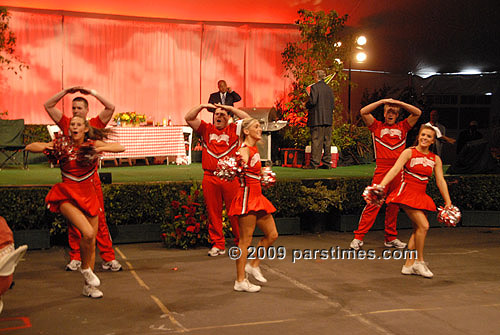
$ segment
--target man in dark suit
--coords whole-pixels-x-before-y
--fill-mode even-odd
[[[310,168],[314,169],[321,168],[329,169],[331,165],[331,139],[333,118],[334,102],[334,97],[332,89],[325,83],[324,79],[326,75],[325,71],[321,70],[316,70],[314,76],[316,83],[308,87],[309,101],[305,104],[309,111],[307,124],[310,128],[311,136],[311,164]],[[322,148],[324,153],[322,158]]]
[[[240,95],[231,89],[224,80],[219,80],[218,85],[219,91],[211,94],[209,98],[208,103],[215,104],[219,104],[231,106],[234,106],[234,103],[240,101],[241,99]],[[216,110],[212,108],[208,108],[209,112],[213,112]]]

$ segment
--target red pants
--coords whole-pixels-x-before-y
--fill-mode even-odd
[[[358,225],[358,229],[354,231],[355,239],[363,240],[366,233],[370,230],[374,223],[380,208],[379,206],[367,204],[363,211]],[[385,220],[385,241],[388,242],[397,238],[397,217],[399,210],[399,206],[392,204],[388,204],[386,209]],[[390,169],[391,167],[376,167],[373,179],[372,184],[376,184],[380,183],[385,175]],[[386,187],[386,195],[390,194],[392,190],[400,188],[401,182],[401,176],[397,175]]]
[[[223,200],[228,213],[232,202],[232,201],[238,191],[239,185],[237,178],[230,182],[223,181],[209,172],[205,172],[202,183],[203,193],[208,214],[209,223],[208,228],[210,239],[214,247],[221,249],[225,249],[225,241],[222,224],[222,218]],[[235,243],[238,244],[239,238],[238,216],[230,216],[229,218],[231,225],[233,234],[235,238]]]
[[[94,184],[96,191],[102,210],[98,215],[98,229],[96,239],[97,244],[101,257],[104,262],[108,262],[115,259],[115,254],[112,247],[112,243],[105,217],[103,196],[100,179],[97,172],[94,177]],[[70,260],[81,260],[80,251],[80,247],[81,233],[76,227],[69,223],[68,228],[68,238],[70,249],[69,256],[70,254]]]

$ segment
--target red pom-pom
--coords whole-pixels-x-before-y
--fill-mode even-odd
[[[78,150],[77,155],[77,162],[82,166],[90,166],[94,164],[97,160],[99,156],[95,149],[95,146],[91,143],[85,142],[87,143],[82,144]]]
[[[276,174],[272,171],[270,167],[265,167],[262,169],[261,180],[260,178],[261,184],[261,186],[265,188],[268,188],[275,185],[276,181]]]
[[[238,152],[237,151],[235,156],[227,156],[219,160],[216,168],[214,172],[214,175],[225,181],[232,181],[235,177],[243,174],[245,169],[245,164]]]
[[[375,184],[371,185],[373,186],[367,186],[364,191],[362,196],[368,204],[372,204],[377,206],[381,206],[384,202],[385,198],[385,188],[386,187]]]
[[[455,206],[451,206],[450,208],[446,209],[440,206],[439,208],[438,206],[438,211],[437,218],[438,222],[443,223],[448,227],[456,227],[457,223],[461,220],[461,213],[459,209]]]
[[[70,155],[74,153],[74,149],[71,138],[65,135],[55,134],[55,138],[53,142],[53,150],[45,150],[43,154],[46,154],[48,158],[51,163],[56,164],[60,163],[60,161],[67,159]]]

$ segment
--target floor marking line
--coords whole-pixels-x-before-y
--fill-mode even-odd
[[[428,311],[439,310],[443,310],[443,308],[441,307],[436,307],[434,308],[403,308],[399,309],[385,310],[374,311],[363,313],[353,314],[347,315],[350,317],[365,315],[382,314],[386,313],[407,312],[413,312]]]
[[[428,255],[465,255],[475,253],[479,253],[479,251],[477,250],[469,250],[471,251],[457,252],[453,252],[445,253],[447,252],[435,253],[425,253]]]
[[[254,322],[242,323],[225,325],[213,326],[200,327],[192,328],[187,329],[186,331],[192,331],[205,330],[223,328],[227,328],[245,326],[254,326],[259,325],[274,324],[294,321],[297,319],[286,319],[282,320],[262,321]]]
[[[167,307],[162,303],[160,299],[153,295],[149,295],[166,316],[167,315],[171,322],[178,328],[177,332],[183,332],[190,331],[187,329],[178,322],[174,317]]]
[[[153,300],[163,313],[163,314],[168,316],[172,324],[178,328],[178,332],[185,332],[188,330],[177,321],[167,307],[162,303],[160,299],[153,295],[150,295],[151,299]],[[144,287],[146,290],[150,291],[150,287],[143,281],[134,269],[133,265],[129,261],[125,260],[128,258],[117,248],[116,248],[122,258],[124,259],[126,264],[130,271],[129,271],[134,277],[140,286]]]
[[[127,257],[123,254],[119,248],[120,247],[115,247],[115,249],[120,255],[122,259],[127,260]]]
[[[307,292],[321,300],[345,313],[346,315],[355,317],[358,321],[370,327],[375,329],[378,333],[388,335],[393,335],[395,334],[386,329],[365,318],[361,315],[354,314],[349,310],[337,302],[331,301],[329,297],[300,282],[275,269],[271,268],[266,265],[261,265],[268,271],[287,281],[288,281],[297,287]]]

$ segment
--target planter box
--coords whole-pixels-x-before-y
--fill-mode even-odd
[[[458,225],[470,227],[476,226],[479,227],[500,227],[500,211],[464,211],[462,214],[462,219],[460,224]]]
[[[300,228],[300,217],[289,217],[285,218],[274,218],[277,230],[279,235],[297,235],[301,233]],[[263,236],[263,233],[257,226],[255,230],[253,236]]]
[[[22,245],[28,245],[29,250],[38,249],[46,249],[50,248],[50,230],[20,230],[18,231],[13,231],[14,239],[16,248]]]
[[[135,224],[133,225],[123,225],[113,226],[109,227],[110,233],[114,244],[136,243],[147,242],[161,242],[161,230],[159,224]]]

